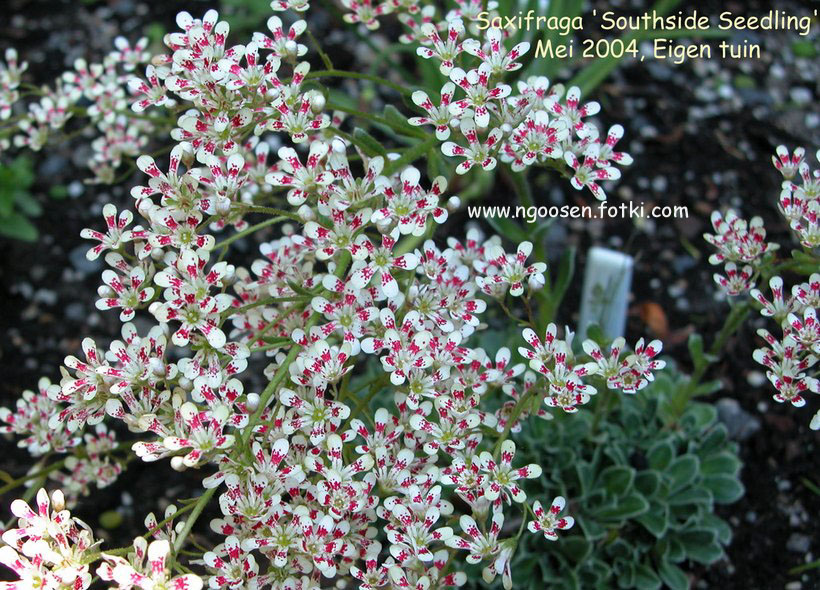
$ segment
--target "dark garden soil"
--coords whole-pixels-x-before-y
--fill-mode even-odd
[[[717,299],[703,233],[710,230],[710,211],[731,205],[745,216],[762,215],[769,232],[786,252],[793,244],[775,206],[780,180],[769,159],[777,144],[804,145],[812,156],[820,143],[820,113],[816,111],[820,65],[817,58],[795,57],[794,35],[760,34],[752,37],[764,45],[764,59],[753,62],[692,62],[679,66],[659,62],[627,65],[614,73],[596,93],[607,125],[620,121],[627,131],[623,144],[636,160],[609,194],[611,201],[688,206],[689,218],[639,223],[629,219],[581,220],[555,225],[547,238],[552,262],[569,243],[579,247],[578,268],[584,269],[584,250],[594,244],[612,246],[637,257],[628,328],[629,341],[647,333],[664,339],[664,352],[688,371],[687,336],[694,331],[704,334],[708,346],[727,313],[728,303]],[[820,557],[817,517],[820,512],[820,497],[809,488],[820,483],[819,433],[807,428],[820,400],[814,399],[802,410],[776,404],[751,353],[760,344],[754,331],[765,323],[756,319],[730,340],[722,358],[708,376],[721,379],[725,388],[711,399],[737,399],[739,410],[722,400],[722,414],[740,440],[746,496],[734,505],[718,508],[718,513],[731,522],[735,534],[726,559],[708,569],[693,567],[693,587],[729,590],[808,589],[820,587],[820,573],[790,575],[787,570]],[[37,180],[33,192],[46,209],[36,222],[42,237],[31,245],[0,239],[0,332],[0,405],[11,406],[23,389],[33,389],[42,374],[57,381],[63,356],[79,352],[81,338],[92,335],[103,347],[119,333],[115,316],[98,313],[93,304],[101,266],[83,258],[89,244],[79,238],[80,229],[100,225],[102,203],[111,201],[122,207],[132,204],[126,189],[81,184],[88,152],[78,145],[51,146],[34,157]],[[211,6],[204,2],[118,0],[85,3],[6,0],[0,30],[0,50],[12,44],[30,64],[30,80],[45,84],[80,56],[99,60],[118,31],[133,39],[150,22],[172,27],[174,13],[185,8],[197,16]],[[198,489],[199,473],[176,474],[165,463],[146,465],[135,460],[113,488],[97,491],[77,509],[82,518],[115,509],[125,516],[116,537],[139,532],[148,509],[161,512],[170,498],[190,496]],[[574,192],[564,181],[539,190],[538,204],[589,203],[590,194]],[[765,2],[691,2],[706,15],[728,10],[753,12],[770,8]],[[26,471],[28,456],[7,443],[3,448],[2,469],[18,476]],[[560,312],[560,322],[574,323],[580,287],[579,275]],[[68,187],[67,200],[55,200],[47,195],[54,184]],[[800,11],[812,3],[783,2],[777,8]],[[328,43],[350,48],[352,40],[328,38]],[[461,218],[455,216],[450,230],[459,234]],[[817,48],[817,35],[807,41]],[[12,496],[0,499],[5,508]]]

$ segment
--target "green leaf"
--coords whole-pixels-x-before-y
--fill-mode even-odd
[[[705,364],[703,338],[699,333],[691,333],[688,339],[688,348],[693,365],[697,368]]]
[[[8,217],[12,213],[15,200],[15,194],[11,187],[0,186],[0,218]]]
[[[576,461],[575,465],[581,489],[581,495],[584,496],[591,491],[594,474],[593,467],[589,464],[584,462]]]
[[[702,457],[717,451],[722,450],[727,440],[728,436],[726,428],[722,423],[717,423],[699,445],[698,454]]]
[[[388,104],[384,109],[383,118],[389,122],[394,130],[401,132],[407,135],[424,138],[427,134],[417,127],[410,125],[407,121],[407,117],[402,114],[394,105]]]
[[[671,590],[688,590],[689,586],[689,581],[683,570],[666,560],[662,560],[658,570],[662,580]]]
[[[379,155],[383,157],[387,157],[387,152],[380,142],[373,137],[363,129],[356,127],[353,132],[353,139],[357,146],[365,152],[368,156],[373,157]]]
[[[716,532],[718,542],[723,545],[727,545],[731,542],[732,534],[731,528],[727,522],[712,513],[704,514],[699,524]]]
[[[812,41],[796,41],[791,44],[792,53],[797,57],[813,59],[813,58],[817,57],[817,49]]]
[[[10,166],[14,174],[15,188],[22,189],[27,189],[33,184],[34,176],[32,161],[27,156],[21,155],[14,160]]]
[[[703,478],[703,485],[713,493],[715,502],[723,504],[733,503],[742,497],[745,491],[743,484],[734,476],[726,474],[716,474],[707,476]]]
[[[67,186],[60,184],[50,186],[48,193],[50,197],[54,199],[59,200],[65,199],[68,195],[68,190]]]
[[[36,228],[30,221],[20,214],[15,212],[6,217],[0,218],[0,234],[10,238],[17,239],[23,241],[34,242],[38,236],[38,232]]]
[[[634,587],[638,590],[657,590],[661,585],[661,581],[660,579],[653,569],[643,564],[636,564],[635,569]]]
[[[675,454],[674,449],[671,443],[665,440],[657,442],[648,452],[647,457],[651,468],[662,471],[665,470],[672,460]]]
[[[679,533],[678,538],[682,544],[687,557],[692,560],[705,565],[710,564],[720,558],[723,552],[717,541],[717,535],[716,531],[704,529],[697,529]]]
[[[668,498],[668,503],[673,506],[683,506],[693,504],[698,504],[711,507],[713,501],[713,497],[709,490],[702,487],[691,487],[681,490]]]
[[[668,546],[668,550],[667,555],[668,559],[673,562],[678,563],[682,561],[686,558],[686,553],[682,542],[677,539],[670,539]]]
[[[528,239],[527,233],[517,224],[509,218],[493,217],[487,217],[486,220],[492,228],[507,239],[518,243],[529,240]]]
[[[21,191],[17,191],[15,202],[21,213],[29,217],[36,217],[42,214],[42,208],[38,201],[27,192]]]
[[[634,469],[620,465],[613,465],[603,470],[599,475],[601,483],[609,493],[618,496],[622,496],[631,488],[635,475]]]
[[[654,496],[660,487],[661,480],[661,476],[659,472],[652,470],[646,470],[640,472],[636,475],[634,484],[637,490],[641,492],[641,494],[648,498]]]
[[[585,536],[588,540],[593,541],[604,537],[606,533],[606,529],[594,519],[581,516],[576,516],[576,521],[579,525]]]
[[[724,451],[719,453],[708,456],[701,459],[701,473],[704,475],[736,475],[740,469],[741,463],[735,454],[728,451]]]
[[[670,485],[670,492],[672,494],[693,482],[698,473],[699,463],[697,456],[691,454],[687,454],[677,458],[671,463],[665,473],[671,478]]]
[[[639,516],[635,520],[645,528],[656,538],[660,538],[664,536],[668,528],[668,523],[669,519],[667,507],[658,504],[654,504],[647,513]]]
[[[585,561],[588,556],[592,553],[593,547],[591,543],[581,535],[575,535],[560,539],[559,550],[566,556],[568,560],[574,563],[581,563]]]
[[[712,394],[722,390],[724,386],[720,380],[710,380],[700,384],[693,390],[692,395],[694,397],[711,395]]]
[[[602,520],[624,520],[636,517],[646,512],[649,508],[649,502],[639,494],[632,494],[618,499],[614,505],[610,505],[593,511],[594,516]]]
[[[703,403],[690,403],[686,409],[681,419],[681,424],[685,426],[690,426],[693,430],[698,432],[703,430],[713,423],[717,420],[717,411],[714,405]]]

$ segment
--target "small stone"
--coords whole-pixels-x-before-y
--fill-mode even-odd
[[[89,245],[83,244],[72,249],[68,257],[73,267],[83,276],[97,271],[102,267],[101,258],[94,260],[89,260],[85,257],[89,249]]]
[[[82,195],[85,191],[85,185],[81,182],[75,180],[68,185],[67,189],[68,195],[72,198],[76,198]]]
[[[762,427],[759,419],[742,409],[737,401],[732,398],[724,397],[717,401],[716,406],[719,420],[724,423],[728,431],[730,438],[741,441],[747,439],[755,433]]]
[[[795,87],[790,90],[790,96],[791,100],[800,105],[809,104],[812,100],[812,92],[808,88],[802,87]]]
[[[85,307],[82,303],[76,302],[72,302],[65,307],[64,312],[66,319],[77,322],[84,322],[86,315],[86,311]]]
[[[56,304],[58,300],[58,296],[56,292],[52,290],[46,289],[40,289],[33,295],[33,301],[42,303],[49,306],[52,306]]]
[[[808,551],[811,543],[811,538],[805,534],[797,533],[792,533],[788,539],[786,545],[787,550],[797,553],[804,553]]]
[[[656,176],[652,181],[652,188],[655,192],[660,193],[665,192],[668,186],[668,182],[665,176]]]

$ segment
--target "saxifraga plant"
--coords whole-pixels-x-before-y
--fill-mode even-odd
[[[534,244],[523,240],[510,255],[499,237],[434,240],[434,231],[461,202],[455,195],[442,202],[457,177],[480,180],[498,166],[515,179],[535,165],[558,170],[600,199],[605,196],[600,182],[617,179],[630,157],[615,149],[624,129],[615,125],[604,135],[586,119],[600,111],[598,103],[580,103],[580,92],[537,77],[515,79],[529,43],[509,44],[495,28],[481,34],[471,21],[481,2],[458,2],[440,18],[432,4],[342,1],[346,21],[374,30],[388,13],[397,13],[407,32],[401,38],[449,79],[431,95],[372,75],[336,70],[297,13],[309,9],[304,0],[274,0],[290,27],[277,16],[243,45],[227,46],[228,26],[211,10],[201,20],[181,12],[178,31],[165,37],[168,54],[150,55],[145,42],[116,39],[116,49],[98,65],[80,60],[49,89],[22,84],[17,54],[9,49],[0,72],[0,146],[40,149],[73,118],[85,118],[93,152],[90,166],[100,182],[116,182],[119,166],[131,162],[149,178],[131,190],[140,224],[131,211],[104,206],[105,228],[83,230],[96,243],[87,257],[106,261],[97,307],[120,312],[121,336],[101,351],[92,337],[82,340],[83,359],[67,356],[57,384],[45,379],[0,418],[37,460],[30,472],[0,487],[4,493],[28,483],[29,490],[11,505],[18,527],[5,530],[0,558],[21,580],[1,586],[86,590],[94,573],[112,588],[230,588],[312,590],[333,583],[420,590],[465,584],[464,563],[481,566],[483,580],[512,585],[510,565],[525,529],[551,540],[574,523],[561,498],[530,503],[518,483],[542,475],[541,462],[521,463],[511,437],[531,415],[576,414],[601,389],[610,396],[638,394],[654,379],[662,343],[639,340],[630,353],[621,337],[608,346],[588,340],[575,352],[572,332],[542,320],[547,264],[527,262]],[[144,461],[167,461],[174,470],[203,469],[203,493],[157,520],[151,513],[134,545],[103,549],[88,526],[66,511],[92,489],[111,484],[134,455]],[[417,104],[420,116],[407,116],[391,104],[380,115],[339,105],[322,79],[348,78],[377,85],[395,104]],[[489,354],[474,344],[489,303],[524,327],[519,350],[532,372],[503,348]],[[261,258],[244,267],[232,245],[274,225],[277,237],[260,245]],[[206,508],[222,514],[211,521],[207,548],[190,537]],[[302,38],[312,41],[326,69],[311,72]],[[247,391],[243,379],[258,368],[268,382],[259,392]],[[346,114],[382,129],[382,140],[344,120]],[[150,141],[170,156],[166,167],[144,151]],[[15,113],[19,87],[40,99]],[[153,326],[141,334],[131,321],[137,314]],[[411,165],[424,158],[438,171],[423,173]],[[610,507],[605,482],[594,506]],[[503,528],[513,517],[520,521],[518,535]],[[48,494],[42,486],[54,480],[62,489]],[[236,232],[217,241],[215,235],[231,226]]]

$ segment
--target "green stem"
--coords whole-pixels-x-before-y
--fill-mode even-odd
[[[330,68],[329,69],[310,72],[307,76],[308,79],[315,78],[335,77],[342,78],[347,78],[371,81],[378,84],[392,89],[404,96],[410,96],[412,93],[410,89],[378,76],[363,73],[343,71]]]
[[[326,52],[324,52],[319,42],[308,28],[306,32],[308,36],[316,48],[325,66],[329,71],[333,71],[334,67],[332,62],[330,58]],[[308,78],[310,77],[308,74]]]
[[[199,517],[216,491],[216,487],[206,490],[193,506],[194,506],[192,513],[189,519],[186,521],[183,529],[174,542],[174,552],[178,553]]]
[[[388,177],[402,168],[412,163],[426,154],[429,149],[438,143],[437,138],[433,135],[426,140],[417,144],[409,149],[398,159],[388,162],[383,171],[383,175]]]
[[[232,307],[224,311],[222,316],[230,316],[236,314],[242,314],[249,310],[260,306],[291,302],[305,302],[310,300],[311,298],[307,296],[295,296],[291,297],[268,297],[236,308]]]
[[[260,420],[265,408],[276,390],[288,374],[288,368],[295,360],[301,348],[298,346],[293,346],[271,380],[260,395],[260,401],[256,410],[250,417],[248,423],[244,429],[244,436],[241,437],[241,446],[245,447],[252,436],[253,429]],[[341,259],[338,263],[334,275],[340,278],[344,275],[351,260],[350,254],[346,251],[342,251]],[[315,325],[319,318],[319,314],[314,312],[307,321],[304,330],[306,334],[310,334],[310,329]]]
[[[350,414],[345,423],[339,428],[338,432],[343,432],[354,418],[358,417],[362,410],[367,407],[372,399],[378,394],[381,389],[381,385],[386,379],[380,378],[372,382],[371,388],[367,395],[359,399],[357,404]]]
[[[235,234],[215,244],[214,249],[223,248],[242,238],[254,233],[259,230],[278,222],[287,218],[281,216],[277,216],[251,226],[242,231]]]
[[[302,220],[295,214],[279,209],[258,205],[250,205],[243,208],[246,212],[255,213],[262,213],[274,216],[284,217],[302,224]]]
[[[506,441],[510,434],[512,428],[524,410],[525,407],[534,394],[534,390],[531,389],[522,396],[520,397],[510,414],[506,425],[496,443],[493,454],[495,460],[497,460],[501,450],[502,444]]]
[[[724,348],[729,338],[737,331],[751,311],[751,304],[747,301],[733,306],[722,327],[708,352],[709,356],[715,360],[708,360],[696,366],[686,386],[687,397],[691,397],[691,395],[700,383],[708,368],[718,359],[721,352]]]
[[[63,467],[67,459],[62,459],[38,471],[21,477],[16,479],[1,487],[0,488],[0,494],[3,494],[16,488],[30,480],[45,476],[54,471]]]
[[[613,393],[611,389],[604,384],[604,386],[594,410],[593,421],[591,426],[590,433],[592,435],[596,434],[601,420],[607,416],[611,408],[610,401]]]

